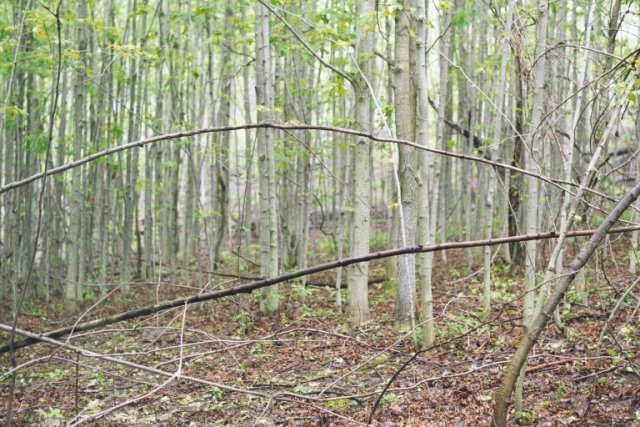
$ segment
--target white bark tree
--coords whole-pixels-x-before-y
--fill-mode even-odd
[[[545,132],[543,124],[543,118],[545,95],[545,83],[547,72],[547,63],[546,56],[541,54],[546,50],[547,36],[548,4],[547,0],[539,0],[537,10],[536,39],[535,57],[538,58],[533,71],[533,93],[531,123],[528,140],[528,146],[525,150],[525,169],[540,174],[539,162],[541,161],[540,155]],[[528,326],[533,318],[535,299],[537,246],[537,241],[527,241],[525,245],[525,261],[524,296],[523,311],[524,317],[523,324]],[[527,234],[532,234],[538,232],[539,183],[537,179],[527,176],[525,180],[526,187],[525,196],[524,229]],[[515,392],[515,407],[517,412],[522,412],[522,401],[524,374],[527,369],[524,365],[518,379]]]
[[[367,81],[371,75],[371,59],[375,50],[375,33],[370,27],[376,23],[371,19],[375,12],[375,0],[365,0],[358,3],[358,15],[362,21],[357,26],[356,59],[359,70],[363,74],[358,74],[354,82],[355,102],[355,128],[367,131],[371,131],[371,101]],[[358,138],[355,144],[353,163],[353,198],[354,208],[350,256],[364,255],[369,252],[370,220],[370,184],[369,141],[364,138]],[[370,318],[368,295],[368,263],[360,263],[348,267],[347,272],[349,299],[350,322],[354,326],[359,326],[367,322]]]
[[[260,234],[260,253],[261,273],[263,277],[275,277],[278,273],[278,225],[274,146],[276,135],[274,129],[257,129],[258,166],[259,170]],[[255,7],[256,23],[256,89],[258,108],[258,121],[267,121],[275,119],[274,82],[273,65],[271,57],[270,32],[269,20],[270,12],[264,5],[257,3]],[[271,314],[278,310],[279,302],[278,285],[274,285],[264,289],[260,307],[261,312]]]
[[[416,107],[415,90],[412,75],[412,46],[410,42],[411,32],[410,1],[400,1],[400,7],[396,12],[395,40],[394,88],[396,134],[398,138],[415,141],[416,129],[415,125]],[[411,246],[415,244],[416,238],[418,193],[417,192],[418,164],[418,156],[414,148],[403,145],[399,147],[398,170],[400,185],[402,212],[400,228],[401,242],[402,246]],[[399,256],[398,266],[397,293],[395,307],[396,328],[401,331],[406,331],[414,327],[415,295],[415,254]]]
[[[506,74],[510,51],[509,43],[513,24],[513,13],[516,1],[512,0],[508,3],[507,10],[507,17],[502,38],[502,42],[500,48],[501,62],[499,76],[496,85],[495,96],[497,97],[493,128],[494,132],[493,137],[493,142],[490,149],[490,158],[494,161],[498,161],[499,151],[501,146],[503,113],[505,98]],[[496,170],[492,166],[489,170],[489,175],[488,190],[486,194],[486,210],[487,212],[485,228],[485,239],[491,239],[493,235],[493,230],[495,211],[495,202],[497,181]],[[489,313],[491,306],[491,258],[492,252],[491,247],[487,246],[484,249],[484,290],[483,295],[485,312]]]

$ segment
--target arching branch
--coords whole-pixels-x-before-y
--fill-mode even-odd
[[[156,136],[127,143],[97,152],[93,154],[30,176],[21,180],[12,182],[0,188],[0,194],[10,191],[41,179],[46,176],[56,175],[63,172],[114,154],[134,148],[142,148],[157,142],[180,139],[204,134],[263,128],[270,128],[282,130],[313,130],[333,132],[362,137],[366,138],[372,141],[407,145],[419,150],[423,150],[434,154],[486,164],[498,168],[506,169],[536,178],[548,183],[572,194],[572,192],[562,186],[578,187],[579,185],[575,183],[554,178],[532,172],[515,166],[470,155],[425,147],[412,141],[401,139],[380,137],[367,132],[351,129],[320,125],[273,123],[252,123],[229,126],[201,128]],[[616,201],[612,197],[587,187],[586,191],[610,201]]]

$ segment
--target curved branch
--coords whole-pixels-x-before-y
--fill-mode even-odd
[[[336,73],[351,83],[351,85],[355,87],[355,83],[353,79],[344,72],[326,61],[316,52],[309,45],[298,33],[288,21],[284,18],[274,9],[270,6],[268,2],[261,0],[256,0],[261,4],[280,20],[309,53],[313,56],[323,65]]]
[[[142,148],[155,142],[185,138],[203,134],[263,128],[271,128],[281,130],[315,130],[333,132],[362,137],[373,141],[407,145],[417,149],[440,155],[486,164],[495,167],[506,169],[539,179],[573,195],[574,193],[562,186],[579,187],[579,184],[554,178],[528,171],[518,167],[474,156],[437,149],[429,148],[411,141],[402,139],[380,137],[367,132],[345,128],[320,125],[302,125],[264,122],[227,126],[202,128],[161,135],[124,144],[100,151],[93,154],[30,176],[21,180],[12,182],[0,188],[0,194],[10,191],[41,179],[47,176],[59,174],[65,171],[120,152],[135,148]],[[587,187],[586,191],[610,201],[616,201],[612,197]]]

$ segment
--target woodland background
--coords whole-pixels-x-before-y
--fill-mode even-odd
[[[249,1],[155,0],[51,1],[13,0],[0,3],[0,264],[1,391],[6,425],[117,424],[353,425],[358,424],[403,425],[504,424],[503,416],[523,424],[600,423],[627,425],[640,422],[637,271],[638,163],[640,128],[640,4],[631,0],[538,0]]]

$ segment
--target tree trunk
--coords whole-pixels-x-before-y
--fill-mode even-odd
[[[275,277],[278,273],[278,221],[276,197],[275,161],[274,150],[275,131],[270,129],[257,129],[258,162],[260,181],[259,197],[260,201],[260,249],[261,273],[263,277]],[[255,8],[256,18],[256,67],[257,85],[258,121],[275,120],[274,105],[274,83],[273,66],[270,49],[269,10],[261,4],[256,4]],[[278,286],[274,285],[264,289],[260,307],[261,312],[271,314],[278,310],[279,306]]]
[[[498,161],[499,151],[502,144],[502,123],[505,94],[507,64],[509,60],[510,47],[509,44],[511,32],[511,28],[513,24],[513,11],[515,7],[515,0],[511,0],[508,4],[507,9],[507,18],[504,30],[504,34],[500,48],[501,61],[499,77],[496,83],[495,95],[497,98],[493,127],[494,133],[492,146],[490,150],[490,158],[494,161]],[[493,228],[495,212],[495,204],[497,180],[496,169],[490,166],[488,180],[488,190],[486,194],[486,208],[487,214],[485,226],[485,238],[490,239],[493,235]],[[484,303],[484,308],[487,314],[490,313],[491,305],[491,247],[484,247],[484,291],[483,295]]]
[[[79,273],[82,269],[81,265],[85,256],[79,252],[82,246],[81,237],[81,229],[84,206],[84,196],[82,184],[82,174],[83,168],[79,167],[74,169],[72,176],[72,196],[70,214],[67,264],[66,287],[65,296],[70,308],[75,309],[77,303],[82,297],[82,293]],[[77,24],[76,35],[78,42],[78,50],[80,57],[78,61],[79,71],[75,74],[73,91],[74,103],[74,125],[73,158],[78,160],[82,155],[83,149],[86,145],[85,137],[86,127],[86,87],[85,76],[87,40],[86,29],[87,6],[86,2],[78,2],[76,11],[77,17]]]
[[[416,142],[424,146],[428,146],[428,96],[427,63],[427,9],[423,0],[414,0],[414,5],[416,12],[415,82],[417,99],[416,114]],[[421,321],[424,325],[423,342],[425,347],[431,347],[435,340],[435,332],[433,314],[432,274],[429,256],[425,253],[417,255],[418,271],[418,276],[420,283],[421,302],[422,306],[421,313]],[[428,185],[429,175],[428,163],[429,159],[426,151],[419,151],[418,156],[418,192],[417,196],[418,204],[418,221],[417,244],[426,246],[432,243],[430,225],[429,187]]]
[[[351,256],[363,255],[369,251],[370,219],[370,181],[371,177],[369,159],[369,141],[363,138],[358,138],[355,144],[353,168],[354,215],[353,213]],[[375,32],[367,29],[370,17],[375,13],[375,0],[364,0],[359,3],[358,17],[366,21],[357,25],[356,61],[362,75],[358,75],[354,83],[355,103],[355,119],[354,128],[369,131],[371,126],[370,97],[366,80],[370,81],[371,73],[371,57],[374,51],[375,42],[374,37]],[[350,319],[352,326],[357,327],[369,321],[370,317],[368,297],[368,262],[350,266],[347,270],[349,297]]]
[[[416,104],[414,83],[411,76],[412,72],[412,50],[410,40],[411,27],[410,12],[410,2],[400,2],[400,8],[396,11],[395,42],[394,93],[396,133],[398,138],[415,141],[416,129]],[[401,246],[406,247],[415,244],[417,221],[417,195],[418,157],[413,147],[399,146],[398,174],[400,183],[402,214],[400,229]],[[415,327],[414,313],[415,309],[415,255],[406,255],[398,258],[398,268],[397,291],[395,306],[395,316],[396,328],[403,333]]]
[[[528,139],[529,146],[525,153],[525,166],[527,170],[539,173],[540,154],[542,146],[540,140],[544,141],[543,116],[545,92],[544,87],[547,70],[546,55],[539,55],[546,50],[547,31],[548,3],[544,0],[540,0],[538,4],[538,11],[536,29],[536,58],[540,57],[534,68],[533,75],[534,82],[532,108],[530,135]],[[529,325],[533,316],[535,299],[537,242],[528,241],[525,245],[525,268],[524,289],[525,293],[523,305],[524,325]],[[538,232],[539,184],[538,180],[529,176],[525,179],[526,185],[526,191],[524,228],[527,234]],[[516,411],[522,411],[522,397],[525,366],[522,370],[520,379],[516,388]]]

